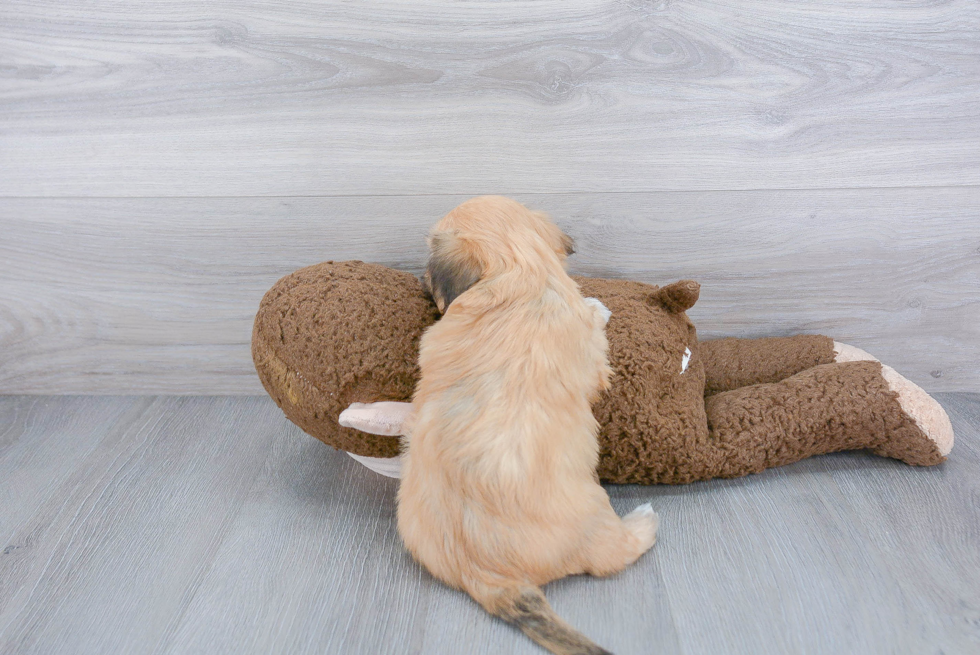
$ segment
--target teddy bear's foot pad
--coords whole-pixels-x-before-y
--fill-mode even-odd
[[[838,363],[860,361],[880,361],[870,354],[863,350],[854,346],[834,341],[833,343],[834,357],[834,361]]]
[[[951,422],[942,406],[922,389],[887,365],[881,365],[881,372],[890,390],[897,395],[898,402],[903,412],[914,421],[916,425],[926,438],[934,444],[940,456],[944,459],[952,449],[954,438]],[[837,363],[868,361],[880,361],[862,349],[846,344],[833,341],[835,359]],[[914,464],[921,463],[932,464],[931,457],[927,462],[909,461],[908,457],[891,453],[893,449],[886,445],[876,450],[882,454],[904,460]]]
[[[922,389],[889,366],[882,365],[882,374],[890,390],[897,394],[899,403],[902,409],[934,444],[942,457],[946,457],[952,449],[954,438],[952,426],[949,418],[942,406]]]

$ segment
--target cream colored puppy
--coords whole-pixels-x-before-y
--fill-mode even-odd
[[[599,452],[591,403],[608,384],[607,343],[599,310],[586,303],[564,267],[572,242],[544,215],[503,197],[479,197],[458,206],[431,230],[427,285],[444,316],[423,334],[420,349],[421,376],[406,425],[408,435],[398,498],[398,529],[408,549],[437,579],[467,592],[489,612],[518,626],[535,641],[554,653],[607,653],[561,620],[551,609],[539,587],[550,581],[572,574],[608,575],[622,570],[653,545],[659,520],[647,503],[620,520],[594,474]]]

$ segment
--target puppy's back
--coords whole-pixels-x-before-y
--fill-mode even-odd
[[[463,588],[491,613],[515,624],[541,645],[556,653],[606,653],[557,617],[538,587],[566,575],[590,571],[594,537],[622,528],[594,474],[599,454],[591,402],[608,382],[607,345],[600,315],[585,303],[563,265],[568,239],[539,215],[529,215],[519,204],[480,199],[481,212],[487,203],[499,213],[467,230],[466,212],[453,211],[433,233],[428,282],[444,316],[423,335],[420,350],[421,375],[414,398],[399,492],[398,525],[407,548],[437,577],[453,587]],[[517,227],[504,238],[493,227],[508,226],[512,217]]]
[[[412,433],[412,456],[426,452],[428,432],[433,432],[444,445],[453,444],[461,458],[441,460],[440,466],[490,467],[497,465],[505,472],[515,465],[514,457],[520,452],[520,463],[540,476],[548,474],[547,465],[563,467],[553,475],[564,476],[574,473],[565,467],[574,466],[576,475],[591,474],[596,462],[595,422],[591,413],[591,403],[608,378],[605,335],[596,325],[598,318],[594,310],[583,302],[570,277],[559,292],[549,285],[539,297],[523,303],[501,303],[474,310],[482,305],[465,298],[423,336],[420,351],[421,378],[416,390],[417,419]],[[552,456],[561,450],[563,457]]]

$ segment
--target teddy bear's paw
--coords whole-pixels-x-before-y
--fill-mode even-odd
[[[643,552],[653,546],[656,540],[656,536],[659,525],[659,517],[652,507],[650,503],[644,503],[625,516],[623,521],[627,528],[639,541]]]
[[[379,458],[360,456],[347,452],[350,457],[374,472],[384,476],[397,479],[401,477],[402,456],[390,458]]]
[[[853,346],[834,341],[833,345],[835,357],[835,362],[874,361],[879,361],[878,359],[863,350]]]
[[[382,401],[373,403],[353,403],[339,415],[338,422],[341,426],[360,430],[367,433],[385,436],[395,436],[404,435],[405,431],[404,425],[412,411],[412,404],[407,402]]]
[[[922,389],[889,366],[882,365],[882,374],[891,391],[897,394],[899,403],[903,410],[935,445],[941,455],[945,457],[951,451],[954,441],[953,429],[949,418],[942,406]]]

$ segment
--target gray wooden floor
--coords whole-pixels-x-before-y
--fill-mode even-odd
[[[468,597],[437,584],[401,550],[394,525],[395,481],[379,477],[297,430],[266,397],[8,397],[0,397],[0,650],[6,653],[529,653],[541,652],[516,630],[487,616]],[[625,573],[611,579],[567,578],[545,589],[559,613],[618,654],[675,653],[943,653],[953,655],[980,651],[980,394],[950,393],[937,395],[950,414],[959,440],[947,464],[923,470],[858,452],[825,456],[744,479],[671,487],[609,486],[614,505],[622,513],[649,499],[662,516],[662,533],[655,548]]]

